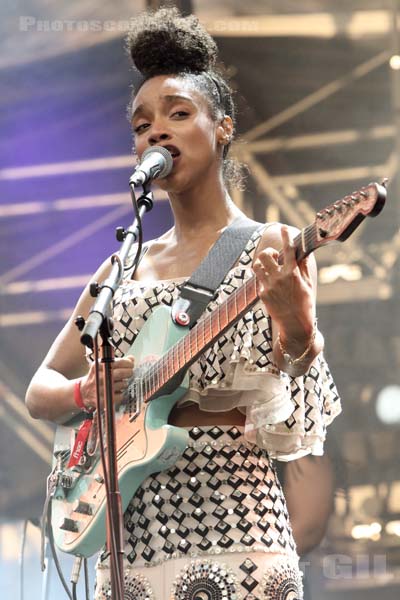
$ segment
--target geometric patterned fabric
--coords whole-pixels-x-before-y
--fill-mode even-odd
[[[184,453],[172,468],[148,477],[137,491],[124,515],[126,580],[126,598],[130,598],[128,588],[137,590],[135,598],[154,598],[150,573],[167,563],[182,559],[187,560],[174,584],[174,593],[167,597],[181,600],[209,598],[214,600],[231,598],[251,600],[257,598],[288,599],[301,597],[296,552],[283,493],[274,469],[265,451],[249,443],[243,436],[243,428],[228,426],[189,428],[190,441]],[[277,571],[272,569],[254,574],[258,564],[253,560],[263,555],[279,556],[285,559]],[[98,598],[107,598],[109,587],[107,580],[109,557],[104,553],[98,562],[98,572],[103,583],[98,589]],[[216,562],[220,556],[230,565],[230,558],[239,557],[241,578],[234,578]],[[255,587],[259,585],[260,595],[253,595]],[[297,595],[291,594],[294,588]],[[208,591],[211,595],[202,595]]]
[[[124,516],[126,561],[137,566],[153,565],[178,556],[197,556],[230,552],[245,552],[250,548],[254,551],[282,553],[297,557],[291,532],[287,510],[280,484],[264,450],[246,442],[239,427],[195,427],[189,430],[191,442],[177,462],[171,469],[152,475],[144,481],[127,508]]]

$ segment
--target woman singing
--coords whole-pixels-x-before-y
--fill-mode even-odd
[[[322,354],[323,338],[316,326],[316,265],[312,255],[297,265],[293,243],[294,229],[278,223],[268,223],[253,234],[235,265],[227,274],[207,312],[253,274],[257,276],[259,301],[189,368],[190,390],[173,408],[168,422],[188,430],[190,443],[173,468],[148,477],[133,496],[124,515],[125,571],[125,598],[164,600],[246,599],[293,600],[302,598],[301,572],[283,493],[271,460],[276,458],[287,461],[309,454],[321,454],[327,425],[340,410],[336,389]],[[156,182],[168,195],[175,225],[158,239],[150,241],[135,273],[126,268],[124,279],[113,300],[114,340],[117,357],[113,366],[115,402],[119,404],[133,369],[133,361],[125,356],[141,328],[160,304],[172,306],[185,282],[201,262],[224,230],[242,213],[229,197],[226,182],[233,182],[237,173],[227,157],[234,135],[235,114],[230,87],[216,68],[217,52],[215,42],[193,16],[182,18],[176,9],[165,9],[137,18],[128,37],[128,50],[141,77],[128,108],[138,160],[150,146],[164,146],[174,158],[171,174]],[[80,404],[89,410],[95,406],[94,363],[87,362],[74,321],[78,314],[87,315],[93,302],[87,287],[70,318],[35,375],[27,393],[27,403],[32,416],[62,422],[78,411],[73,394],[80,387]],[[98,559],[95,599],[110,599],[109,557],[104,552]],[[93,278],[99,282],[106,277],[111,264],[108,259]],[[277,262],[280,249],[285,261]]]

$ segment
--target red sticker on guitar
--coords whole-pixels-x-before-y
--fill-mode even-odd
[[[84,451],[85,446],[90,432],[93,421],[93,419],[86,419],[82,424],[79,429],[76,437],[74,445],[67,468],[75,467],[79,463]]]

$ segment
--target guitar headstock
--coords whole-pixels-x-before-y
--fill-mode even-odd
[[[318,212],[316,216],[315,223],[317,234],[317,245],[325,245],[327,242],[336,240],[345,241],[364,219],[367,215],[373,217],[380,213],[385,203],[386,197],[386,189],[385,187],[387,180],[384,180],[382,184],[372,183],[349,195]]]

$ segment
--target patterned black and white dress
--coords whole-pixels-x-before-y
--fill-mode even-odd
[[[172,469],[150,476],[135,493],[124,515],[125,567],[125,600],[293,600],[302,598],[301,574],[283,493],[271,459],[292,460],[308,454],[322,454],[326,428],[340,411],[340,401],[330,372],[322,355],[317,357],[305,375],[293,378],[279,371],[273,363],[271,322],[263,304],[258,302],[189,368],[190,389],[178,404],[195,403],[204,411],[224,411],[237,408],[246,415],[245,427],[222,426],[189,428],[189,444]],[[123,356],[134,341],[144,323],[161,304],[170,306],[178,296],[184,280],[158,281],[151,285],[133,281],[128,274],[114,298],[113,316],[116,324],[113,338],[117,356]],[[250,239],[237,264],[227,275],[220,287],[218,297],[208,307],[209,312],[252,275],[251,264],[261,234],[258,230]],[[111,597],[109,578],[109,560],[104,552],[98,560],[95,600],[105,600]]]

